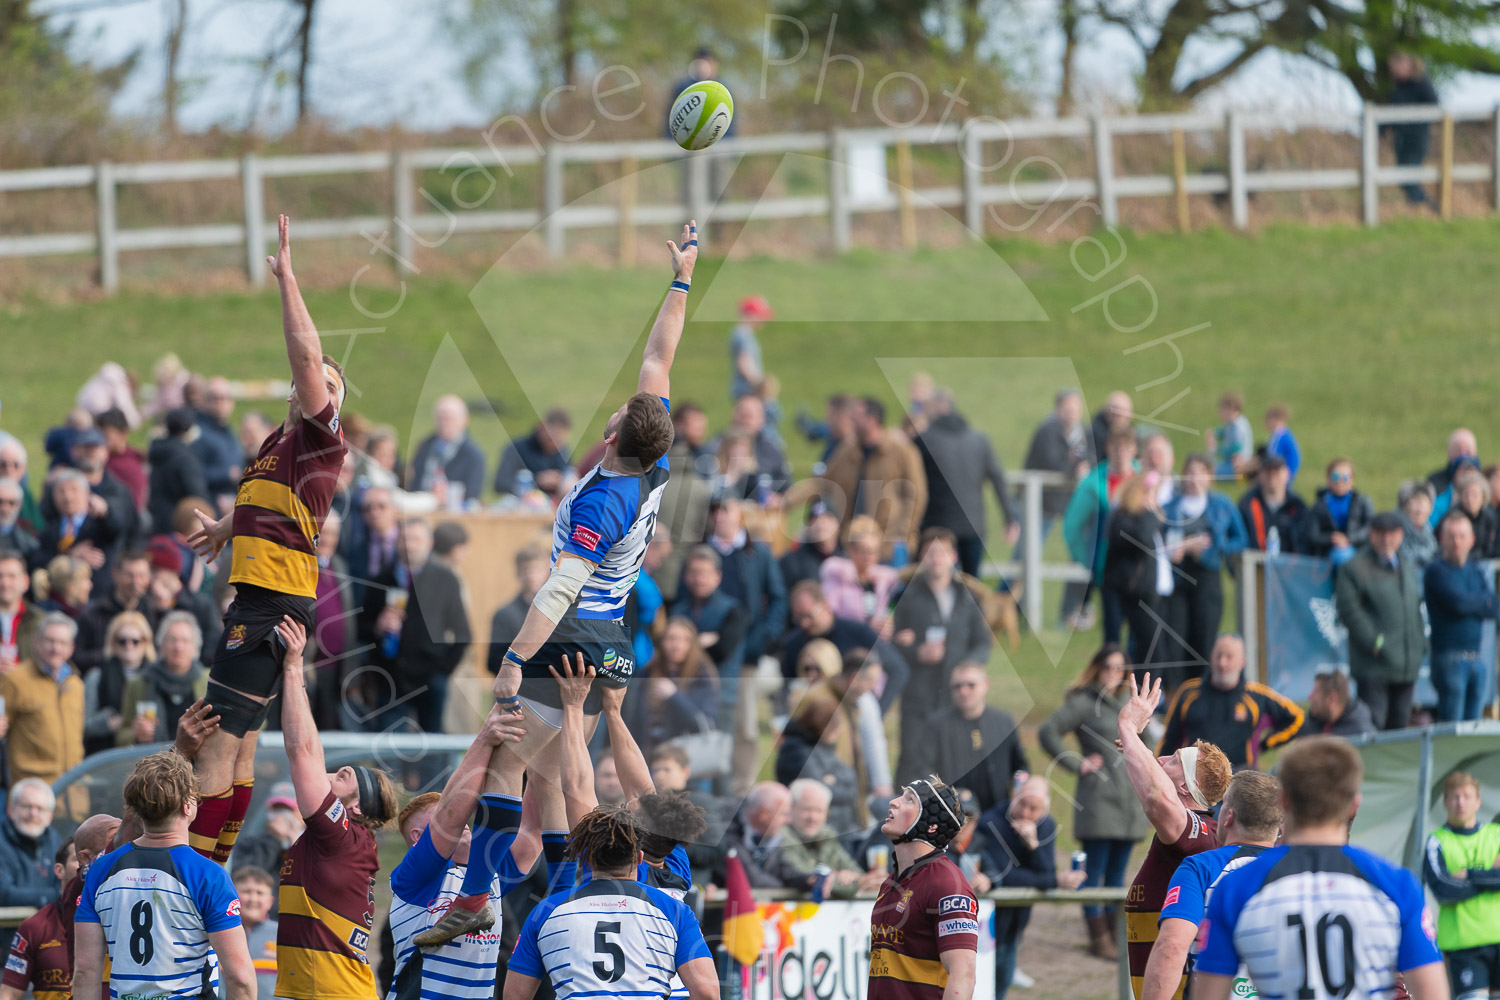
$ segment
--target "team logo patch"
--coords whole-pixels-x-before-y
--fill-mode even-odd
[[[236,897],[228,906],[225,913],[230,916],[239,916],[241,911],[241,900]]]
[[[363,929],[355,928],[351,932],[348,938],[348,942],[351,947],[357,951],[362,953],[368,948],[369,932]]]
[[[951,895],[940,898],[938,909],[939,916],[957,912],[972,915],[976,914],[976,902],[967,895]]]
[[[1424,933],[1429,939],[1435,942],[1435,929],[1432,918],[1430,908],[1424,905],[1422,913],[1421,926]]]
[[[904,913],[913,894],[913,890],[908,889],[904,891],[899,901],[895,907],[896,912],[900,913]]]
[[[240,648],[245,642],[247,631],[246,626],[237,624],[230,627],[226,634],[225,645],[226,650],[234,650]]]
[[[1181,886],[1173,886],[1167,894],[1163,902],[1163,907],[1175,904],[1179,901],[1181,893]]]
[[[974,919],[966,917],[943,920],[938,921],[938,936],[943,937],[957,934],[961,935],[978,934],[978,922]]]
[[[576,525],[570,538],[575,542],[591,551],[596,551],[601,538],[600,534],[581,525]]]
[[[1247,718],[1247,712],[1243,704],[1237,704],[1235,710],[1235,722],[1244,722]]]

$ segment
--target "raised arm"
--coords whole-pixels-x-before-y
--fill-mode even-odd
[[[602,692],[602,709],[607,729],[608,736],[618,775],[627,803],[632,803],[643,795],[651,794],[656,791],[647,762],[633,735],[624,722],[621,711],[626,688],[604,688]]]
[[[302,624],[287,615],[275,630],[287,647],[283,663],[282,717],[283,741],[300,814],[304,817],[311,816],[321,808],[332,788],[327,774],[324,753],[307,697],[302,653],[306,643],[306,632]]]
[[[267,264],[278,280],[281,292],[284,335],[296,395],[303,414],[311,418],[321,412],[327,404],[329,396],[323,369],[323,354],[318,334],[300,293],[292,268],[289,241],[289,217],[280,214],[278,221],[279,245],[276,255],[267,257]]]
[[[520,720],[519,713],[506,711],[497,703],[492,706],[480,731],[445,785],[429,826],[432,844],[437,853],[445,858],[451,858],[462,837],[465,826],[473,814],[488,772],[491,758],[496,747],[506,742],[517,742],[525,732],[516,725]]]
[[[667,244],[674,270],[674,279],[659,310],[646,344],[637,390],[670,399],[670,370],[685,323],[687,295],[699,250],[696,221],[691,219],[681,235],[681,246],[669,240]]]
[[[1148,672],[1138,686],[1134,675],[1130,676],[1131,697],[1118,715],[1119,739],[1125,762],[1127,775],[1133,789],[1156,833],[1164,843],[1174,843],[1182,834],[1188,823],[1187,809],[1181,804],[1176,787],[1158,762],[1156,756],[1139,737],[1161,699],[1161,679],[1152,680]]]
[[[564,660],[561,673],[555,668],[548,667],[558,680],[563,715],[561,732],[557,738],[561,745],[561,783],[569,830],[575,828],[583,816],[593,810],[598,804],[592,777],[593,769],[587,746],[587,737],[583,706],[596,675],[594,666],[585,664],[581,653],[576,655],[574,664]]]

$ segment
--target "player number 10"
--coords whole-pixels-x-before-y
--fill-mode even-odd
[[[1341,913],[1324,913],[1316,923],[1317,946],[1316,958],[1326,997],[1344,1000],[1353,992],[1355,974],[1355,959],[1352,929],[1347,916]],[[1311,968],[1313,956],[1309,955],[1307,929],[1301,914],[1289,914],[1286,924],[1298,932],[1300,952],[1303,958],[1304,972],[1301,985],[1296,994],[1297,1000],[1313,1000],[1317,995],[1311,984]],[[1330,980],[1330,931],[1335,927],[1339,928],[1342,945],[1340,966],[1343,977],[1337,982]]]

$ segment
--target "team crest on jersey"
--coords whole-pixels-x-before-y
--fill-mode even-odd
[[[895,907],[896,912],[900,913],[904,913],[913,894],[913,890],[909,889],[904,891],[899,901]]]
[[[244,644],[247,634],[247,629],[245,625],[236,624],[230,627],[226,635],[225,646],[226,650],[234,650],[239,648]]]
[[[241,903],[240,899],[236,898],[229,905],[226,910],[226,915],[231,916],[240,916],[241,910]]]
[[[590,551],[596,551],[601,539],[600,534],[582,525],[575,525],[571,535],[572,540]]]
[[[975,901],[966,895],[951,895],[940,898],[938,912],[939,916],[957,912],[974,915],[976,911]]]
[[[1245,706],[1242,704],[1236,704],[1234,717],[1236,722],[1242,722],[1246,721],[1247,713]]]
[[[1173,886],[1167,894],[1163,902],[1163,907],[1169,906],[1175,904],[1179,901],[1181,893],[1181,886]]]

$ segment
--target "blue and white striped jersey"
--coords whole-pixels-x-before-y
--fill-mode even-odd
[[[551,558],[554,565],[563,553],[576,556],[597,564],[594,572],[586,582],[575,603],[576,617],[588,619],[620,620],[655,529],[659,507],[671,472],[666,456],[642,476],[630,476],[605,471],[600,464],[583,476],[563,498],[556,512]]]
[[[95,861],[88,870],[74,921],[101,924],[110,962],[109,994],[113,998],[128,996],[159,998],[215,998],[219,993],[219,965],[208,939],[208,934],[241,926],[239,898],[226,871],[185,844],[169,848],[142,848],[131,842]]]
[[[388,1000],[488,1000],[492,999],[501,939],[501,926],[468,934],[438,946],[418,949],[412,938],[434,925],[461,890],[466,868],[440,855],[426,830],[390,875],[393,897],[389,916],[396,954],[395,976]],[[490,898],[498,916],[503,895],[526,877],[516,867],[509,850],[501,858],[499,870],[490,885]]]
[[[588,997],[662,997],[671,991],[675,971],[689,961],[711,955],[693,914],[684,904],[653,887],[616,879],[597,879],[547,898],[532,911],[522,930],[508,970],[551,982],[559,1000]]]
[[[1234,976],[1243,962],[1262,1000],[1389,1000],[1396,995],[1395,973],[1441,961],[1422,888],[1413,875],[1358,847],[1335,845],[1294,845],[1269,849],[1249,864],[1224,874],[1209,899],[1206,934],[1196,961],[1196,972]]]

